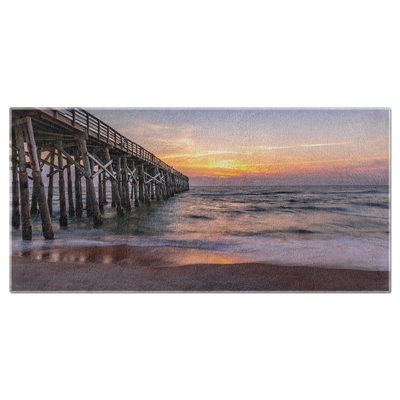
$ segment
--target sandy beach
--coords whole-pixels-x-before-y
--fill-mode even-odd
[[[10,287],[11,292],[106,292],[110,291],[121,292],[207,292],[211,291],[224,292],[256,291],[267,292],[285,292],[289,291],[322,292],[389,292],[389,271],[371,271],[328,268],[277,266],[251,262],[215,252],[182,248],[154,247],[150,248],[120,245],[115,246],[67,248],[55,248],[49,247],[13,253],[11,258]]]

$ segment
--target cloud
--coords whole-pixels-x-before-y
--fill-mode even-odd
[[[265,150],[284,149],[292,148],[307,147],[314,147],[327,146],[331,146],[344,145],[350,143],[348,142],[340,142],[336,143],[326,143],[306,144],[302,144],[287,146],[261,146],[255,147],[258,149]]]
[[[312,147],[325,146],[342,145],[350,143],[348,142],[340,142],[338,143],[330,143],[314,144],[310,144],[300,145],[300,147]]]
[[[196,142],[193,137],[197,127],[190,125],[177,126],[153,124],[145,122],[137,121],[136,124],[128,128],[121,129],[120,133],[137,143],[162,159],[162,154],[174,154],[187,153],[193,151],[193,148],[196,148]]]
[[[343,130],[348,130],[353,131],[355,128],[363,126],[365,124],[362,122],[358,123],[355,123],[347,125],[344,128],[343,126]]]
[[[204,157],[212,155],[229,154],[247,154],[245,153],[234,151],[226,151],[212,150],[210,151],[205,151],[196,153],[178,154],[165,154],[160,156],[160,157],[168,159],[169,158],[187,158],[185,157],[195,158]]]

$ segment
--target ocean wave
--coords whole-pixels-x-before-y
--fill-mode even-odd
[[[54,203],[52,220],[56,238],[52,243],[43,239],[40,216],[32,217],[33,241],[27,245],[21,238],[21,229],[11,229],[12,244],[21,248],[53,246],[66,247],[124,245],[149,247],[162,246],[179,247],[237,253],[253,256],[260,261],[281,262],[287,265],[302,259],[306,265],[311,259],[326,264],[344,263],[354,258],[352,265],[368,263],[373,267],[377,264],[383,265],[387,254],[377,244],[388,247],[389,221],[389,197],[385,188],[363,187],[341,187],[336,189],[332,187],[297,187],[287,189],[264,187],[253,188],[249,187],[195,189],[181,197],[175,197],[178,201],[155,203],[150,207],[134,209],[121,218],[115,218],[116,212],[109,202],[102,213],[105,222],[101,228],[93,228],[92,220],[84,215],[82,219],[71,217],[67,228],[60,228],[58,220],[59,206]],[[341,238],[351,236],[357,239],[344,241]],[[361,238],[377,238],[378,241],[366,241]],[[342,244],[346,251],[342,254]],[[10,212],[13,207],[10,199]]]
[[[361,205],[365,205],[367,206],[381,208],[385,209],[389,209],[390,207],[388,203],[384,204],[386,203],[364,203]]]
[[[297,210],[307,210],[318,211],[316,210],[320,211],[322,211],[325,209],[322,207],[315,206],[309,205],[311,206],[296,207]]]
[[[196,219],[209,220],[214,220],[215,218],[210,217],[203,215],[199,215],[191,214],[186,216],[188,218]]]
[[[245,211],[237,210],[221,210],[220,212],[222,213],[235,215],[244,214],[245,214]]]
[[[322,207],[321,209],[323,210],[335,212],[344,212],[348,213],[349,211],[348,209],[341,207]]]
[[[285,194],[296,194],[305,193],[302,191],[291,191],[287,190],[289,191],[278,191],[258,192],[260,193],[254,192],[245,192],[223,193],[193,193],[192,196],[207,197],[227,197],[248,196],[267,196]]]
[[[321,235],[320,236],[324,233],[320,231],[294,227],[284,229],[269,229],[254,231],[248,230],[250,231],[241,231],[233,232],[232,235],[242,237],[274,237],[276,238],[289,237],[292,235]]]
[[[264,212],[269,211],[271,210],[263,207],[255,206],[248,206],[250,207],[246,207],[245,211],[254,212]]]
[[[366,190],[368,191],[363,191],[358,193],[369,194],[386,194],[389,192],[387,191],[371,190]]]
[[[306,229],[289,229],[285,231],[279,231],[282,232],[286,232],[296,234],[319,234],[322,232],[308,230]]]

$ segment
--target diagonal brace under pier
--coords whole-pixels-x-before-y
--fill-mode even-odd
[[[87,154],[94,162],[98,164],[99,168],[99,170],[92,176],[93,180],[101,171],[102,168],[112,179],[116,180],[116,177],[107,169],[113,162],[113,160],[108,161],[104,166],[99,159],[93,155],[88,152]]]
[[[55,146],[67,159],[69,161],[76,166],[77,169],[86,177],[90,178],[90,177],[86,170],[82,168],[80,164],[79,164],[63,149],[60,145],[56,144]]]

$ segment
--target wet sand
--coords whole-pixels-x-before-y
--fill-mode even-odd
[[[110,291],[121,292],[186,292],[219,291],[238,292],[242,291],[281,292],[293,291],[344,292],[389,292],[389,271],[370,271],[328,268],[277,266],[251,262],[245,259],[203,250],[162,247],[135,247],[122,245],[115,246],[68,248],[57,248],[47,247],[13,253],[11,259],[11,277],[10,288],[12,292],[105,292]]]

